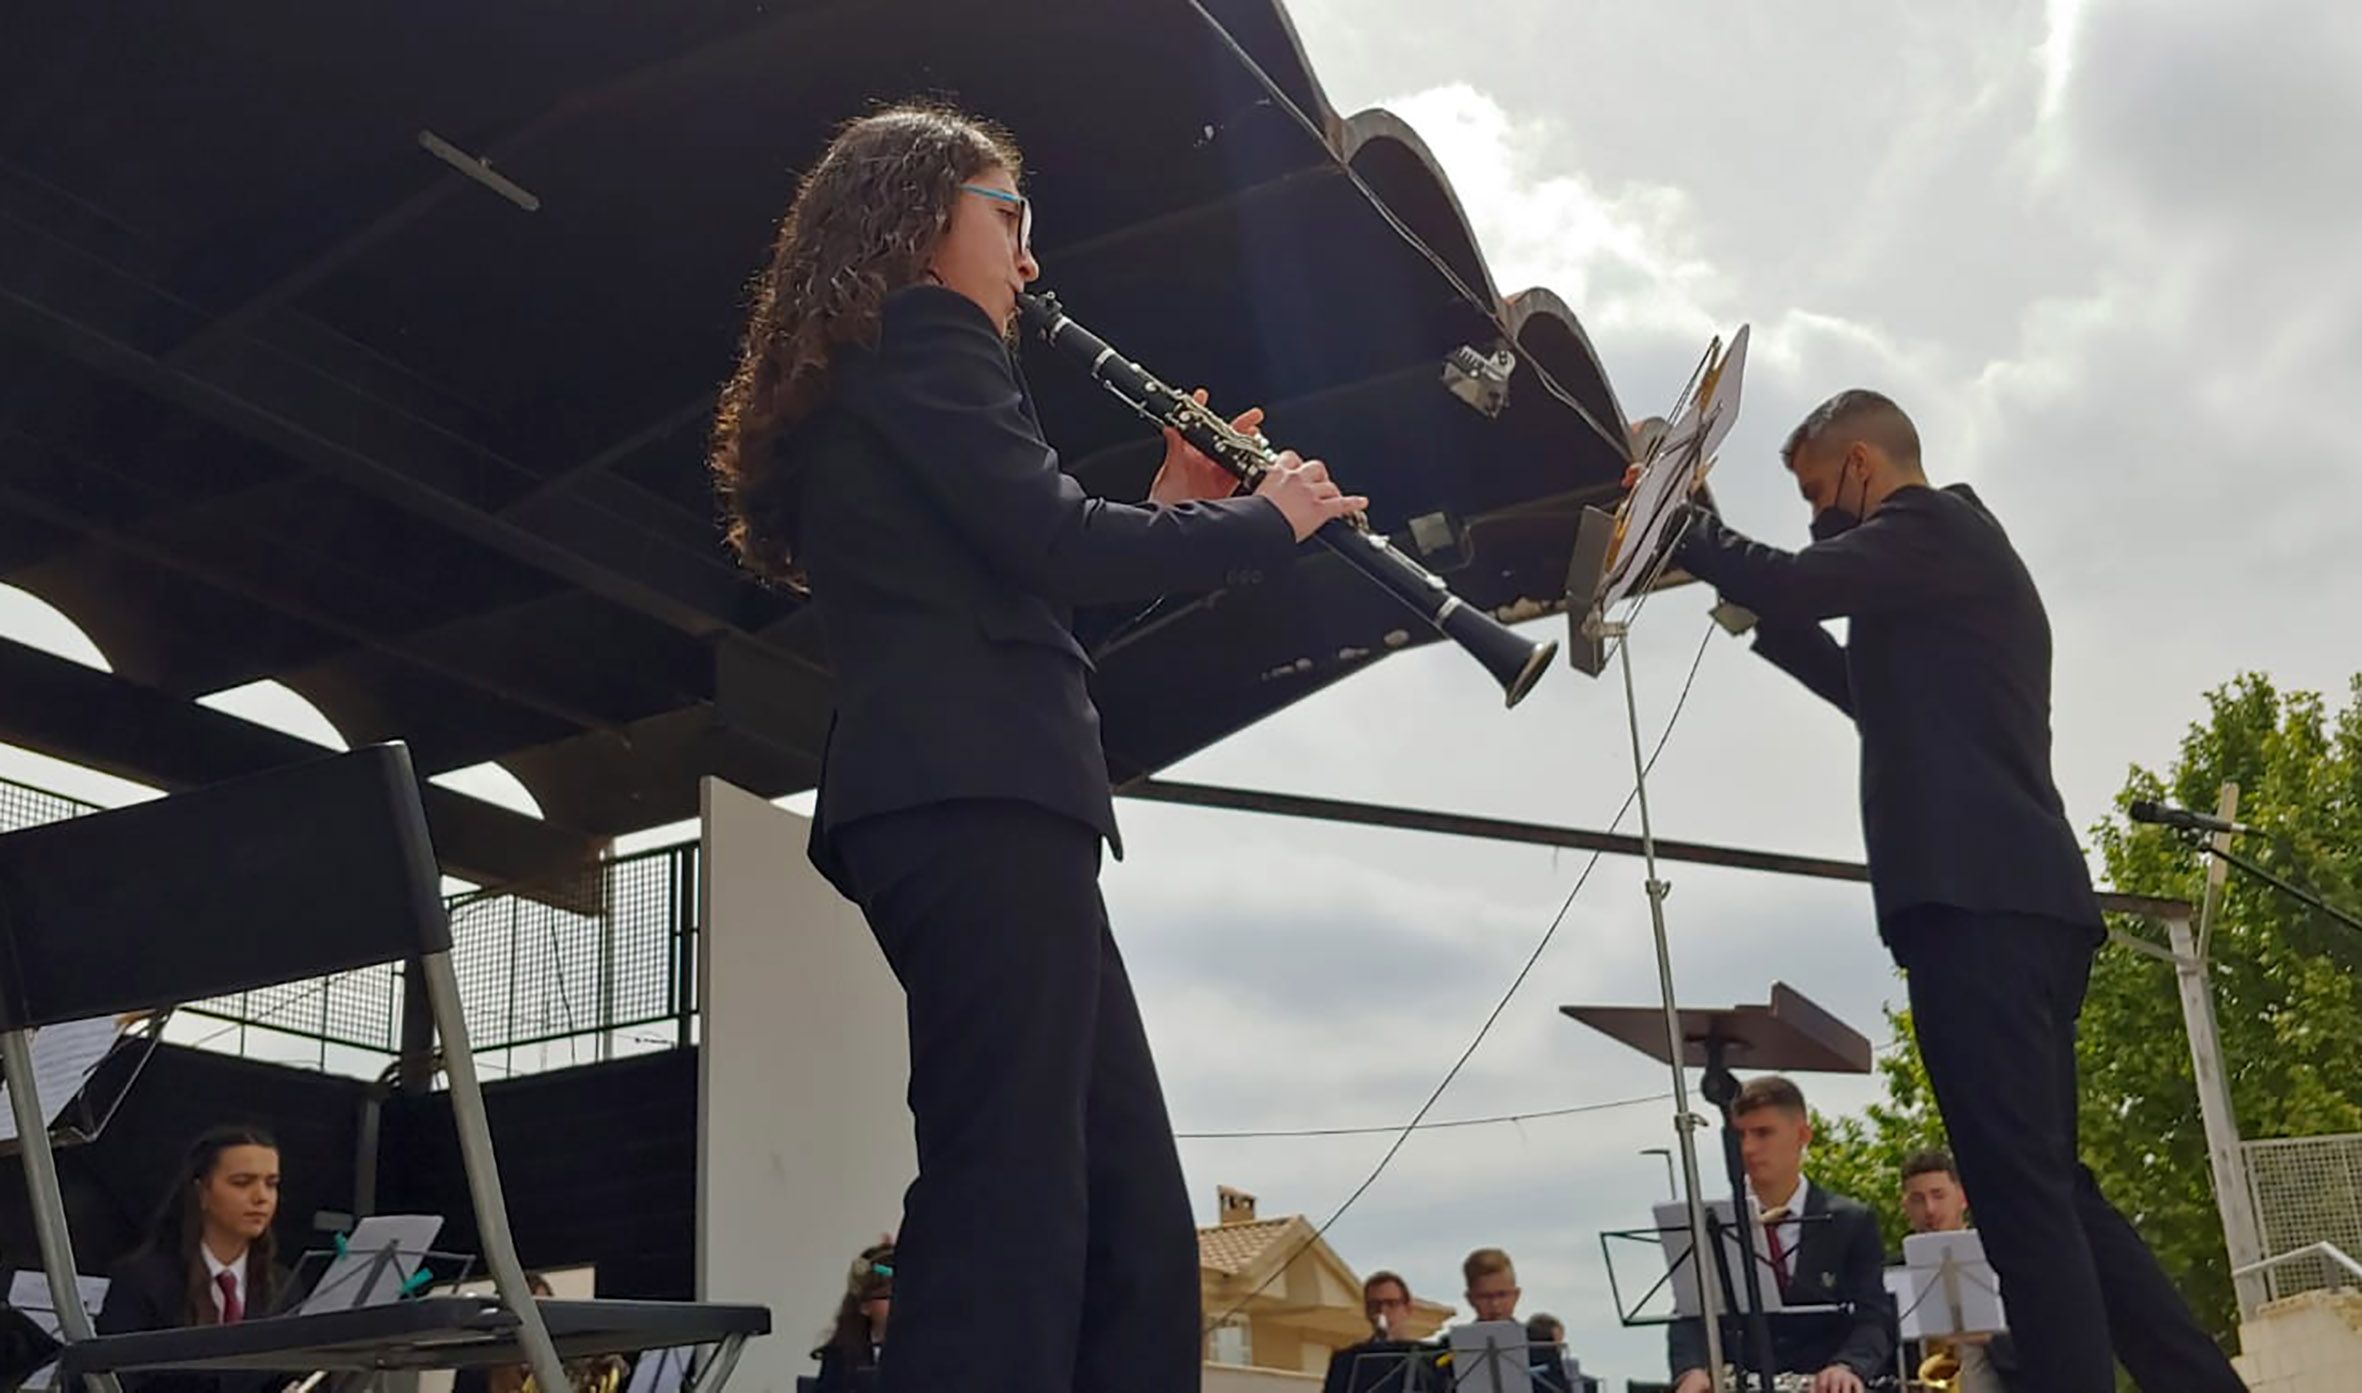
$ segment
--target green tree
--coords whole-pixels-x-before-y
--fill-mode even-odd
[[[2227,1342],[2237,1318],[2174,974],[2167,964],[2116,945],[2098,955],[2080,1026],[2083,1154],[2109,1196],[2144,1235],[2208,1328]],[[2212,930],[2209,954],[2221,1040],[2241,1133],[2250,1139],[2362,1131],[2362,936],[2235,870]],[[2355,678],[2346,707],[2332,714],[2316,692],[2279,692],[2267,678],[2250,673],[2207,695],[2207,715],[2190,728],[2166,773],[2131,769],[2116,806],[2147,797],[2211,811],[2224,781],[2241,785],[2240,818],[2270,834],[2241,846],[2255,860],[2345,906],[2362,905],[2362,681]],[[1817,1120],[1814,1175],[1878,1208],[1892,1242],[1902,1230],[1896,1193],[1902,1156],[1943,1136],[1904,1012],[1890,1018],[1906,1047],[1879,1062],[1888,1097],[1858,1117]],[[2161,829],[2132,825],[2118,814],[2092,829],[2110,884],[2119,891],[2200,901],[2206,855]],[[2113,926],[2158,941],[2157,926],[2125,918]]]
[[[1807,1166],[1814,1182],[1869,1205],[1877,1214],[1888,1251],[1898,1251],[1908,1227],[1901,1205],[1901,1165],[1916,1150],[1949,1147],[1913,1032],[1909,1010],[1889,1010],[1885,1018],[1894,1048],[1883,1053],[1875,1065],[1887,1095],[1858,1116],[1829,1117],[1815,1110],[1812,1119],[1815,1137]]]
[[[2085,1155],[2110,1196],[2142,1232],[2209,1328],[2226,1338],[2236,1325],[2235,1300],[2220,1229],[2174,974],[2165,964],[2119,948],[2100,955],[2086,1005],[2080,1054],[2084,1093],[2081,1126]],[[2212,986],[2234,1109],[2245,1138],[2291,1137],[2362,1130],[2362,936],[2234,869],[2208,945]],[[2348,705],[2332,715],[2318,693],[2277,691],[2267,678],[2251,673],[2208,695],[2208,715],[2186,734],[2174,765],[2162,776],[2134,768],[2118,803],[2149,797],[2211,811],[2224,781],[2240,784],[2239,818],[2270,833],[2240,845],[2253,859],[2341,904],[2355,904],[2362,847],[2362,677],[2350,685]],[[2124,891],[2200,900],[2209,858],[2174,835],[2112,819],[2094,831],[2111,882]],[[2153,928],[2129,921],[2117,927],[2154,936]]]

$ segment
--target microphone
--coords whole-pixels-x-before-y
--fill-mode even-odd
[[[2210,833],[2262,835],[2263,829],[2252,825],[2228,820],[2147,800],[2136,800],[2129,806],[2129,815],[2132,821]]]

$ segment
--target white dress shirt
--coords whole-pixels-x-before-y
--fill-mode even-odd
[[[1800,1175],[1792,1194],[1783,1202],[1766,1205],[1750,1191],[1751,1206],[1755,1217],[1760,1221],[1763,1216],[1784,1207],[1786,1211],[1785,1217],[1776,1227],[1785,1268],[1792,1279],[1796,1269],[1796,1255],[1803,1233],[1801,1222],[1808,1199],[1810,1186],[1808,1180]],[[1767,1263],[1771,1257],[1770,1247],[1766,1242],[1756,1250]]]

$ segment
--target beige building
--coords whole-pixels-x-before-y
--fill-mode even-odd
[[[1225,1186],[1219,1189],[1219,1223],[1199,1230],[1201,1301],[1208,1324],[1227,1316],[1207,1336],[1205,1357],[1209,1364],[1252,1367],[1318,1376],[1324,1372],[1334,1351],[1370,1338],[1371,1329],[1362,1307],[1361,1277],[1336,1254],[1302,1215],[1263,1220],[1257,1216],[1255,1196]],[[1420,1339],[1433,1334],[1453,1313],[1454,1307],[1416,1299],[1409,1333]]]

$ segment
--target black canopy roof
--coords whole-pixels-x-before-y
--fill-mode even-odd
[[[881,98],[938,94],[1004,122],[1025,144],[1045,279],[1077,317],[1168,378],[1212,388],[1217,405],[1266,404],[1274,437],[1323,456],[1468,600],[1520,617],[1557,607],[1579,504],[1611,495],[1622,467],[1621,414],[1576,318],[1547,291],[1497,292],[1447,182],[1413,132],[1386,114],[1331,111],[1276,0],[837,0],[519,0],[359,5],[14,0],[0,47],[0,576],[65,610],[109,655],[112,676],[0,641],[0,738],[172,788],[302,757],[303,744],[194,704],[194,697],[268,676],[311,698],[352,743],[400,737],[427,772],[498,759],[537,795],[546,824],[434,790],[436,837],[454,871],[504,881],[581,858],[608,836],[692,813],[702,772],[775,796],[810,784],[827,719],[827,661],[793,597],[742,580],[720,547],[701,457],[714,388],[729,368],[748,278],[796,177],[839,121]],[[1098,685],[1118,778],[1155,770],[1343,676],[1403,638],[1403,617],[1331,560],[1308,553],[1290,576],[1181,607],[1107,656]],[[1137,496],[1156,457],[1154,437],[1074,371],[1033,351],[1027,365],[1051,439],[1093,488]],[[1488,419],[1444,389],[1443,355],[1504,340],[1519,354],[1506,411]],[[1499,699],[1471,663],[1468,700]]]

